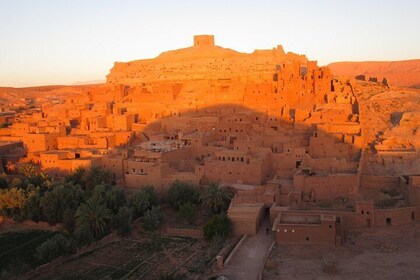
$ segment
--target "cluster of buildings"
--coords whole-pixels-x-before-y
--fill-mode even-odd
[[[193,47],[163,53],[156,58],[115,64],[107,78],[106,84],[88,88],[81,94],[67,98],[65,102],[44,105],[39,113],[20,117],[9,127],[0,129],[0,141],[21,141],[25,150],[25,159],[39,164],[44,171],[54,176],[60,176],[83,166],[100,166],[109,170],[119,185],[130,191],[151,184],[162,194],[176,180],[189,182],[195,185],[217,182],[235,188],[237,192],[228,211],[237,233],[251,234],[256,232],[265,213],[269,212],[272,224],[279,240],[312,241],[339,243],[340,226],[371,226],[382,225],[385,214],[375,209],[372,203],[358,202],[354,210],[345,212],[323,211],[301,212],[299,207],[306,203],[333,199],[339,197],[354,201],[360,198],[360,189],[372,179],[363,175],[363,164],[365,157],[365,145],[360,123],[358,102],[351,85],[332,77],[328,68],[318,67],[316,61],[310,61],[304,56],[285,52],[281,46],[268,50],[257,50],[249,55],[214,45],[214,37],[209,35],[195,36]],[[402,213],[416,219],[420,216],[419,208]],[[300,232],[304,226],[304,232],[313,232],[310,237]],[[360,211],[370,213],[360,218]]]

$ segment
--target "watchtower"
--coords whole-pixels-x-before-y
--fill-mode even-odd
[[[194,46],[214,46],[214,35],[195,35],[194,38]]]

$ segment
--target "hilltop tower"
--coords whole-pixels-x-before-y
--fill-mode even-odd
[[[214,46],[214,35],[195,35],[194,38],[194,47],[201,46]]]

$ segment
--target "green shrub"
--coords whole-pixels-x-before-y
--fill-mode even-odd
[[[60,256],[65,255],[69,255],[72,251],[72,245],[70,240],[66,238],[63,234],[58,234],[53,237],[42,244],[36,249],[35,255],[38,261],[43,262],[41,263],[49,262]]]
[[[151,231],[152,231],[156,230],[159,226],[163,218],[163,214],[162,214],[159,206],[152,206],[152,208],[146,211],[143,218],[143,223],[144,229]]]
[[[125,235],[129,234],[132,230],[132,209],[131,209],[127,207],[121,207],[116,215],[114,216],[113,221],[113,225],[114,229],[116,229],[119,235]]]
[[[220,188],[219,184],[215,183],[211,183],[211,184],[205,187],[202,191],[200,195],[200,201],[201,201],[203,205],[205,205],[211,209],[213,213],[221,213],[222,211],[226,211],[229,206],[230,202],[232,198],[232,193],[228,192],[225,188]]]
[[[7,189],[9,186],[9,184],[6,178],[2,176],[0,176],[0,189]]]
[[[190,224],[193,224],[196,219],[198,214],[196,205],[193,204],[189,202],[188,202],[181,205],[180,204],[179,210],[179,214],[180,218],[186,221]]]
[[[167,199],[169,204],[175,209],[179,209],[180,206],[186,203],[196,204],[198,202],[199,196],[198,190],[193,185],[183,182],[179,181],[175,181],[171,186],[168,191]]]
[[[205,238],[209,240],[216,236],[220,236],[225,238],[229,236],[231,234],[233,226],[231,220],[224,214],[217,214],[219,215],[214,215],[210,221],[205,225],[203,229]]]
[[[157,205],[157,196],[152,186],[148,186],[141,189],[132,195],[129,200],[129,206],[133,211],[133,217],[136,218],[143,216],[145,212],[149,209],[151,209],[152,206]]]

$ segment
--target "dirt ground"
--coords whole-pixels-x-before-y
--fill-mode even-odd
[[[291,280],[296,279],[408,279],[420,279],[420,226],[409,226],[405,227],[394,227],[348,232],[345,243],[340,247],[313,245],[279,245],[273,250],[272,255],[266,265],[264,276],[264,280],[285,279]],[[333,260],[336,272],[329,274],[323,271],[325,260]]]

